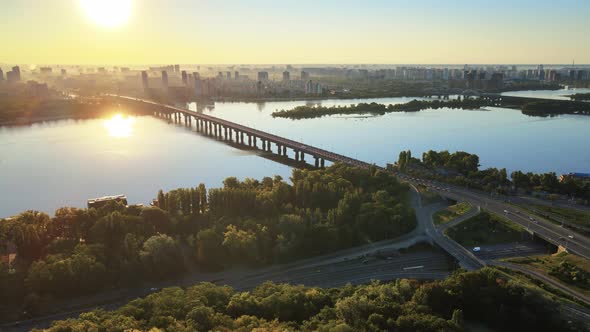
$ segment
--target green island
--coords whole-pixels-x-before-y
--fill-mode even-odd
[[[340,115],[361,114],[382,115],[393,112],[415,112],[426,109],[452,108],[453,109],[479,109],[482,107],[490,105],[490,101],[481,99],[472,99],[466,98],[447,101],[435,100],[413,100],[407,103],[386,105],[375,103],[360,103],[355,105],[323,107],[324,106],[298,106],[291,110],[286,110],[276,111],[272,113],[273,117],[287,118],[292,119],[305,119],[321,117],[328,115]]]
[[[521,107],[523,114],[531,116],[539,116],[543,117],[560,115],[564,114],[585,115],[590,115],[590,103],[579,101],[544,100],[540,101],[528,102]]]
[[[502,272],[485,267],[481,271],[457,273],[445,280],[425,283],[402,279],[389,283],[374,282],[368,285],[353,286],[349,285],[340,288],[326,289],[284,284],[263,283],[251,291],[241,292],[226,286],[217,286],[210,283],[201,283],[185,289],[176,287],[164,289],[147,297],[134,300],[113,311],[96,310],[81,314],[79,318],[53,322],[52,326],[44,331],[154,331],[342,331],[462,331],[471,323],[484,324],[495,330],[574,331],[583,330],[583,326],[565,321],[555,309],[557,305],[552,299],[530,285],[508,278]]]
[[[466,247],[504,243],[516,242],[522,240],[524,229],[517,225],[499,216],[484,211],[477,215],[447,230],[447,235],[457,242]]]
[[[332,115],[361,115],[365,114],[374,115],[383,115],[387,113],[398,112],[417,112],[422,110],[447,108],[452,109],[477,110],[487,106],[493,106],[520,109],[523,114],[530,116],[548,117],[566,114],[579,115],[590,115],[590,103],[579,101],[547,100],[531,101],[526,99],[520,100],[513,100],[513,99],[493,101],[485,98],[462,98],[464,99],[442,100],[413,100],[406,103],[396,104],[362,103],[343,106],[310,106],[308,105],[298,106],[290,110],[278,110],[270,114],[276,118],[286,118],[294,120],[317,118]]]
[[[180,276],[190,271],[209,271],[244,266],[255,267],[329,253],[336,250],[396,237],[411,231],[416,227],[415,215],[408,198],[409,188],[384,171],[353,168],[337,164],[326,169],[314,170],[293,170],[290,185],[278,176],[239,181],[234,177],[227,178],[222,188],[207,189],[204,185],[158,193],[154,207],[128,206],[113,202],[99,209],[59,208],[53,217],[41,212],[27,211],[8,219],[0,220],[0,243],[14,243],[18,257],[13,264],[15,271],[9,271],[6,264],[0,262],[0,319],[15,318],[24,311],[34,316],[47,312],[55,301],[98,292],[113,287],[135,286],[143,281],[168,279]]]
[[[570,99],[578,101],[590,101],[590,93],[576,93],[578,94],[569,95]]]
[[[466,202],[462,202],[457,204],[450,206],[442,210],[436,212],[433,216],[433,221],[435,225],[444,224],[454,219],[464,215],[471,209],[471,205]]]

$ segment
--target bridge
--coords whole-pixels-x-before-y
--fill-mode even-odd
[[[324,167],[326,161],[364,168],[370,168],[372,164],[292,140],[226,120],[182,108],[133,97],[110,95],[130,106],[139,105],[144,109],[148,106],[153,114],[179,123],[184,121],[185,125],[192,126],[193,120],[196,124],[196,128],[207,135],[231,143],[275,154],[273,150],[273,144],[277,155],[288,158],[288,149],[292,150],[295,162],[306,163],[305,157],[306,153],[313,158],[315,167]],[[258,140],[262,142],[258,147]]]

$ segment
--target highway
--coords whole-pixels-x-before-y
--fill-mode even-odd
[[[439,194],[444,197],[459,201],[464,201],[468,202],[474,206],[479,206],[483,209],[503,217],[519,225],[543,239],[557,246],[562,246],[569,251],[585,258],[590,259],[590,239],[584,236],[562,227],[528,211],[496,199],[491,198],[489,194],[487,194],[454,186],[416,178],[400,174],[399,177],[403,180],[416,185],[420,184],[425,185],[431,190]]]

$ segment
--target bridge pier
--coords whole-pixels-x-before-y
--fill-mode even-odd
[[[323,168],[325,167],[325,159],[321,158],[320,161],[320,167]]]
[[[287,147],[283,145],[283,156],[287,156]]]
[[[314,156],[315,162],[315,164],[314,162],[316,168],[320,167],[319,166],[319,158],[316,156]]]

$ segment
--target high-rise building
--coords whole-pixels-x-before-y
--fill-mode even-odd
[[[4,79],[4,74],[1,68],[0,69],[0,81],[3,81]]]
[[[162,86],[166,89],[167,89],[169,85],[168,78],[168,74],[165,70],[161,72],[162,78]]]
[[[149,80],[147,71],[142,71],[141,74],[142,86],[145,92],[146,91],[149,89]]]
[[[179,71],[180,73],[180,65],[176,64],[175,66],[174,64],[174,72],[178,73]]]
[[[184,69],[181,73],[183,85],[184,83],[185,87],[188,83],[188,76],[186,71]]]
[[[239,71],[235,71],[234,74],[234,78],[235,80],[239,80],[240,76]]]
[[[65,69],[61,69],[61,74],[62,76],[66,76],[67,72],[67,70]]]
[[[283,75],[283,82],[289,82],[290,80],[290,72],[288,71],[284,71],[282,77]]]
[[[13,68],[12,66],[12,71],[14,74],[14,80],[16,81],[20,81],[21,79],[21,74],[20,67],[18,66],[14,66]]]
[[[310,74],[309,73],[305,71],[301,71],[301,80],[305,81],[309,80],[310,76]]]
[[[258,72],[258,80],[261,81],[267,81],[269,80],[269,76],[268,72],[264,71],[260,71],[262,72]]]
[[[228,71],[226,73],[226,78],[227,80],[231,80],[231,73],[232,72]]]
[[[197,72],[193,72],[192,74],[195,80],[196,81],[200,79],[200,74]]]

